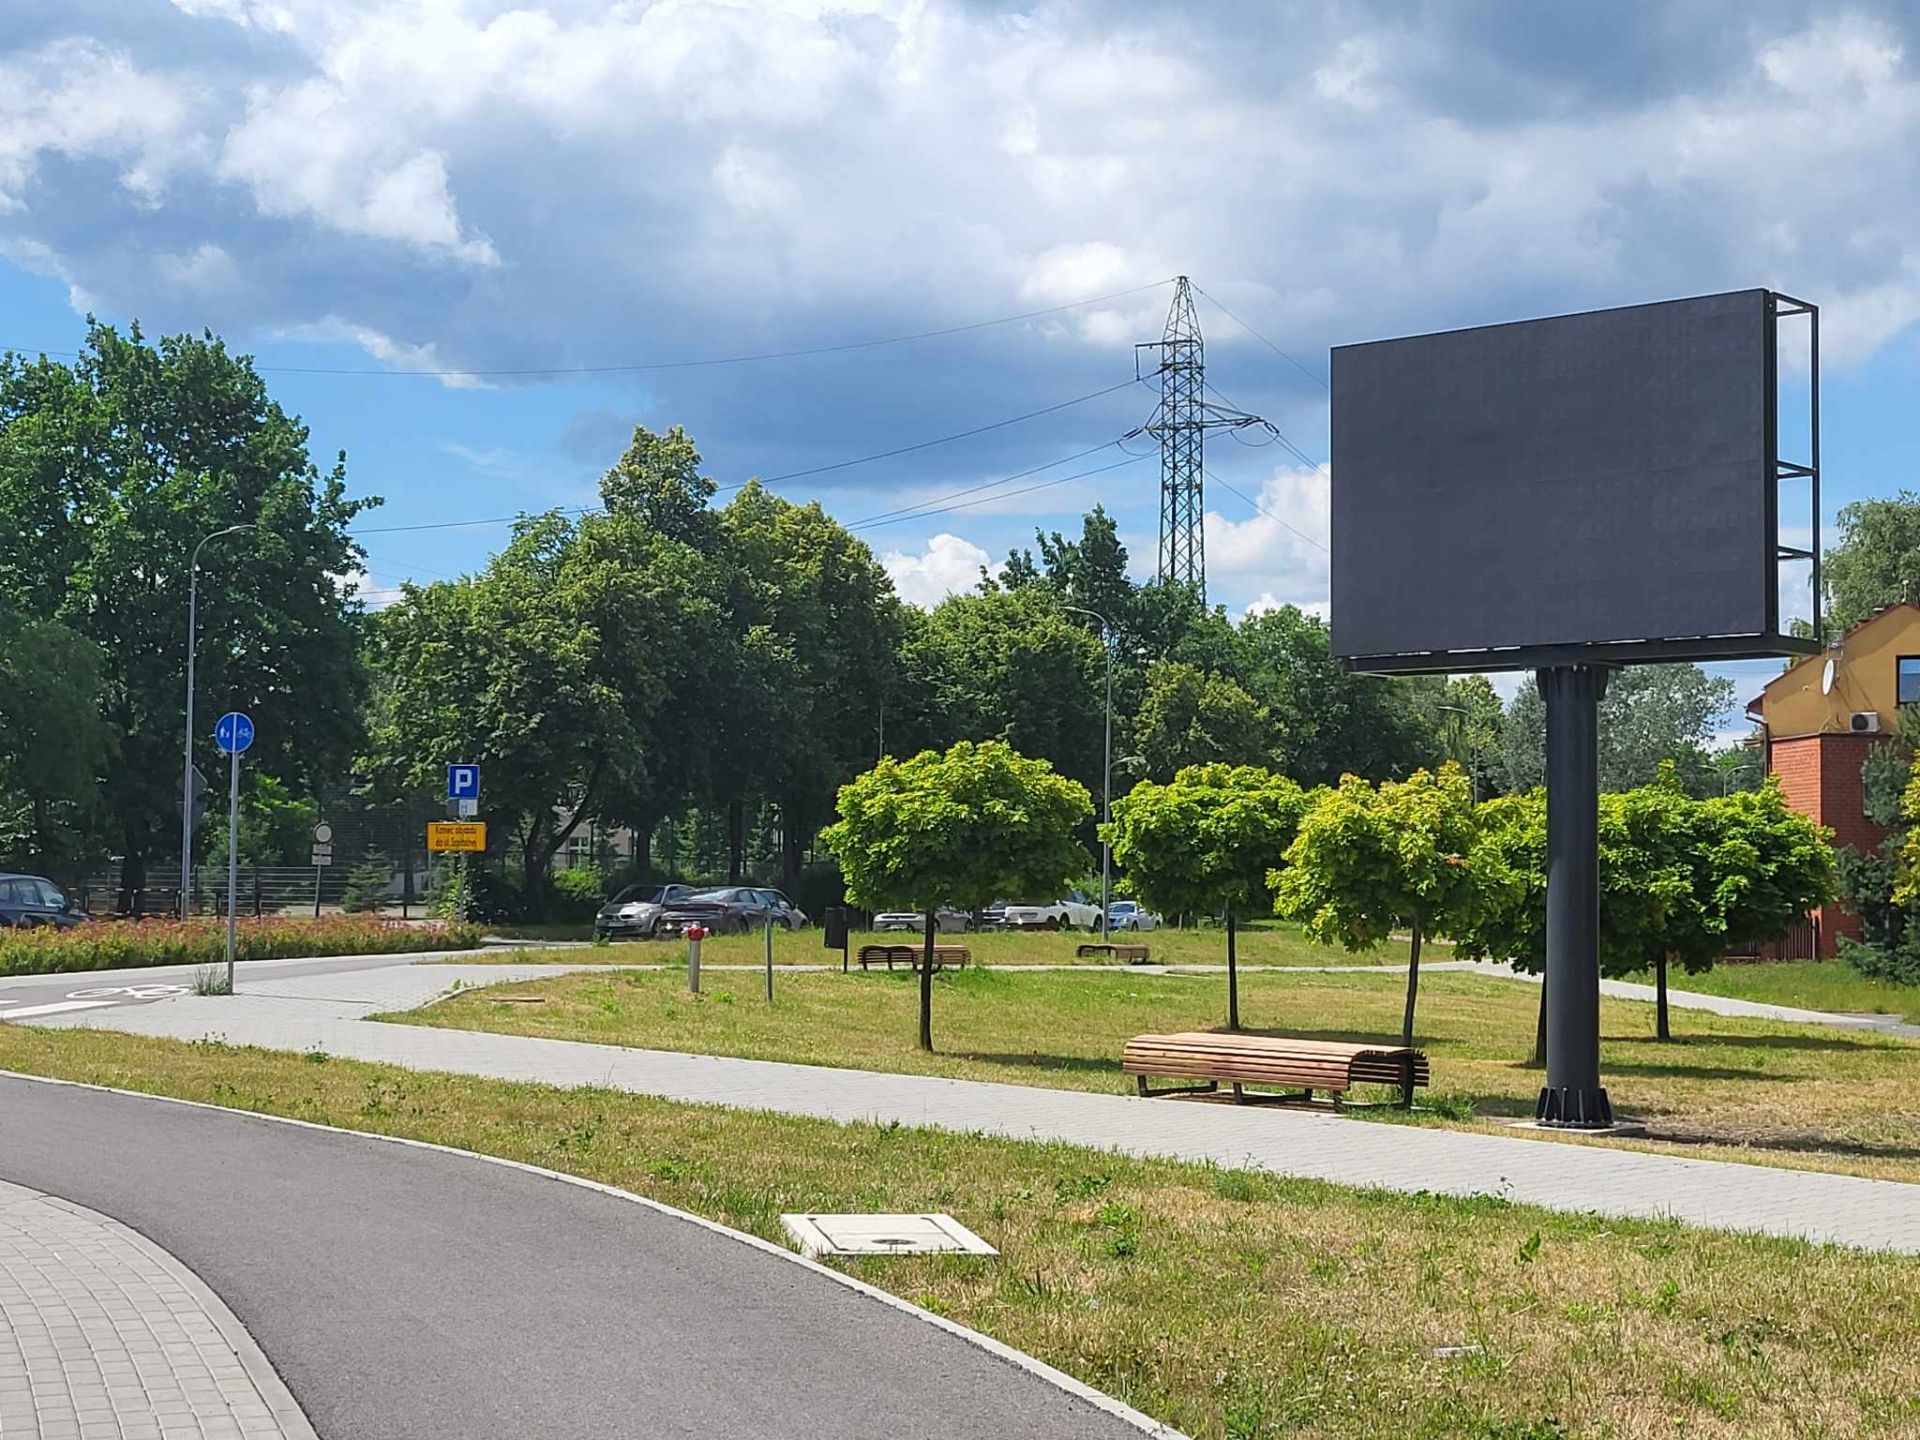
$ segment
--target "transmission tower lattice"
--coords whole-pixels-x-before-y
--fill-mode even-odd
[[[1206,596],[1204,537],[1204,439],[1207,429],[1267,426],[1261,418],[1207,402],[1203,343],[1188,276],[1178,276],[1162,340],[1136,345],[1136,374],[1144,378],[1139,354],[1158,349],[1161,398],[1152,418],[1133,434],[1149,434],[1158,441],[1161,453],[1160,522],[1158,580],[1188,586],[1204,603]]]

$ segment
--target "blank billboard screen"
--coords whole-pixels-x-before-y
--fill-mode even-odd
[[[1702,637],[1768,635],[1777,627],[1772,325],[1768,291],[1749,291],[1341,347],[1332,356],[1331,628],[1335,653],[1351,658],[1643,641],[1691,642],[1702,657],[1720,649]]]

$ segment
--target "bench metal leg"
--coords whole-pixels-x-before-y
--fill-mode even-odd
[[[1213,1093],[1219,1090],[1218,1082],[1208,1082],[1201,1085],[1168,1087],[1155,1089],[1149,1087],[1149,1078],[1144,1075],[1136,1075],[1138,1096],[1149,1098],[1179,1095]]]

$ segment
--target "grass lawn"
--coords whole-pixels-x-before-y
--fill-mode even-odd
[[[1408,947],[1404,941],[1392,941],[1374,951],[1355,954],[1310,943],[1293,924],[1275,921],[1237,934],[1237,963],[1252,966],[1405,965]],[[968,945],[975,963],[986,965],[1061,965],[1113,963],[1102,957],[1082,961],[1075,953],[1078,944],[1099,942],[1098,933],[1033,931],[942,934],[936,943]],[[492,963],[603,963],[611,965],[685,965],[686,942],[676,939],[613,944],[555,952],[503,952],[486,958]],[[1153,964],[1225,966],[1225,937],[1221,928],[1150,931],[1144,935],[1114,934],[1115,943],[1147,943]],[[824,949],[820,928],[775,933],[775,962],[780,965],[840,965],[840,951]],[[703,942],[703,964],[761,964],[765,954],[762,934],[711,937]],[[920,943],[917,935],[856,933],[850,944],[855,968],[860,945]],[[1451,947],[1442,941],[1423,945],[1423,959],[1451,959]],[[498,929],[517,938],[550,938]]]
[[[1417,1440],[1533,1440],[1911,1435],[1920,1420],[1920,1261],[1644,1222],[1557,1215],[1495,1201],[1389,1195],[1182,1163],[1136,1161],[1083,1149],[680,1105],[619,1094],[419,1074],[343,1060],[89,1032],[0,1026],[0,1066],[461,1146],[608,1181],[778,1241],[782,1210],[949,1210],[1001,1249],[1002,1258],[898,1258],[847,1263],[849,1272],[1031,1353],[1204,1440],[1390,1435]],[[1444,1346],[1471,1347],[1453,1359],[1433,1355]]]
[[[935,1055],[916,1049],[917,983],[909,973],[781,975],[771,1009],[762,998],[757,974],[712,973],[700,998],[689,997],[678,972],[628,971],[582,973],[458,994],[432,1007],[386,1018],[451,1028],[518,1033],[652,1048],[1113,1092],[1132,1090],[1118,1063],[1124,1039],[1145,1031],[1208,1028],[1224,1022],[1224,976],[972,970],[938,976],[934,1006]],[[1674,1043],[1653,1041],[1651,1005],[1603,1002],[1604,1075],[1617,1112],[1649,1120],[1654,1143],[1709,1156],[1920,1181],[1920,1109],[1912,1101],[1920,1070],[1920,1044],[1878,1036],[1676,1011]],[[1417,1038],[1433,1057],[1434,1101],[1449,1113],[1430,1122],[1498,1129],[1506,1119],[1531,1116],[1542,1073],[1521,1063],[1531,1049],[1539,990],[1514,982],[1442,971],[1422,978]],[[1363,1040],[1398,1036],[1404,992],[1402,975],[1264,972],[1241,977],[1242,1017],[1247,1026],[1300,1036]]]
[[[1895,985],[1863,976],[1842,960],[1831,960],[1719,965],[1701,974],[1673,973],[1669,980],[1673,988],[1801,1008],[1842,1013],[1895,1015],[1920,1024],[1920,986]],[[1626,977],[1645,983],[1654,983],[1652,972]]]

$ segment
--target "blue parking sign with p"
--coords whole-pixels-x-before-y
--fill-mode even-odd
[[[472,764],[448,764],[447,769],[447,795],[449,799],[477,799],[480,792],[480,766]]]

